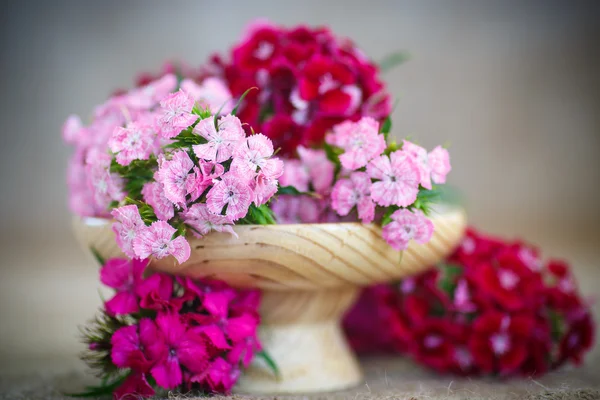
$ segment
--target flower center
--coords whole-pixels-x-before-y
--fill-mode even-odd
[[[500,270],[499,272],[499,276],[500,284],[504,289],[509,290],[513,289],[517,285],[519,281],[519,277],[514,273],[510,271],[506,270]]]
[[[442,338],[440,336],[436,335],[428,335],[424,340],[424,345],[426,348],[431,349],[436,348],[440,346],[442,342]]]
[[[175,357],[177,354],[176,350],[172,348],[171,348],[169,352],[170,356]]]
[[[274,45],[268,42],[261,42],[257,48],[254,52],[254,55],[257,59],[261,60],[265,60],[269,58],[272,54],[274,49]]]
[[[509,350],[510,344],[510,339],[506,333],[497,333],[492,335],[490,339],[493,351],[496,355],[501,356],[505,354]]]
[[[332,75],[329,73],[327,73],[320,78],[319,83],[319,89],[318,87],[319,94],[323,94],[333,89],[339,85],[337,81],[333,79]]]

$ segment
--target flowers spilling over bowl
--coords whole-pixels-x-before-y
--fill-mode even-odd
[[[580,297],[575,280],[566,263],[558,260],[542,262],[535,248],[520,242],[505,242],[499,239],[485,236],[471,230],[455,253],[442,265],[418,276],[406,279],[398,285],[382,285],[367,289],[345,320],[346,332],[356,351],[367,352],[377,351],[406,353],[422,364],[438,371],[467,375],[489,374],[502,376],[523,375],[540,375],[569,361],[580,363],[585,352],[592,347],[594,332],[594,326],[588,302]]]
[[[69,168],[70,203],[75,213],[84,216],[112,216],[118,244],[127,256],[140,259],[172,256],[181,264],[190,257],[190,247],[185,235],[188,231],[199,238],[213,231],[234,233],[233,224],[272,224],[280,216],[281,221],[297,220],[305,222],[353,220],[384,225],[383,236],[392,247],[399,250],[405,249],[411,239],[423,244],[429,240],[434,226],[425,216],[437,193],[433,184],[443,184],[450,168],[448,151],[439,147],[430,152],[408,141],[397,144],[386,140],[391,124],[389,118],[382,124],[369,116],[335,125],[320,148],[297,147],[299,159],[279,159],[271,139],[244,126],[236,114],[250,89],[240,96],[237,106],[227,97],[226,88],[211,81],[198,84],[190,80],[179,81],[175,75],[168,74],[144,86],[115,95],[95,110],[92,124],[83,127],[78,117],[70,117],[64,127],[64,139],[77,147]],[[277,193],[280,198],[271,208],[270,199]]]

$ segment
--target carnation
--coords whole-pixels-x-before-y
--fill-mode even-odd
[[[409,355],[418,362],[437,371],[462,375],[529,376],[543,374],[568,362],[581,363],[584,354],[593,345],[594,325],[588,302],[581,298],[568,264],[558,260],[541,261],[537,249],[521,242],[506,242],[496,238],[485,236],[471,229],[467,234],[461,246],[440,266],[416,277],[408,278],[398,284],[377,286],[365,290],[357,304],[345,319],[344,325],[351,344],[359,352],[398,352]]]

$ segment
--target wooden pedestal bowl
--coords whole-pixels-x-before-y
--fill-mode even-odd
[[[234,228],[239,238],[220,233],[212,233],[202,239],[189,238],[192,249],[191,259],[179,266],[172,258],[151,261],[152,270],[194,277],[209,277],[222,280],[236,287],[261,289],[263,293],[261,308],[262,322],[259,335],[265,349],[278,365],[282,376],[276,377],[262,360],[257,360],[243,373],[235,391],[249,393],[302,393],[332,391],[351,387],[361,382],[362,375],[356,359],[346,342],[340,327],[340,321],[345,311],[352,305],[361,287],[378,283],[393,281],[424,271],[450,254],[460,242],[466,228],[466,218],[463,210],[458,208],[440,209],[431,216],[436,231],[428,244],[420,245],[413,242],[402,255],[388,246],[382,238],[379,226],[356,223],[294,224],[286,225],[242,225]],[[116,244],[109,220],[88,218],[75,220],[74,226],[77,237],[86,249],[94,248],[105,258],[123,256]]]

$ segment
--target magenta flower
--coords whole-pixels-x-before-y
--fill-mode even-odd
[[[158,328],[158,342],[160,346],[159,352],[160,356],[152,368],[151,373],[158,385],[168,389],[173,389],[182,383],[183,379],[182,372],[182,365],[186,368],[193,374],[198,374],[204,372],[208,365],[209,355],[203,337],[188,329],[178,314],[159,314],[156,319],[156,324]]]
[[[351,174],[349,179],[342,179],[338,181],[334,187],[331,195],[332,207],[340,216],[346,216],[356,205],[359,217],[363,223],[368,223],[373,222],[375,210],[375,204],[370,196],[371,180],[368,174],[364,172],[355,172]]]
[[[414,240],[420,244],[424,244],[430,240],[434,229],[433,223],[419,211],[412,212],[406,209],[401,209],[396,211],[391,215],[392,221],[383,227],[382,234],[384,238],[390,246],[397,250],[405,250],[408,246],[410,239]]]
[[[184,79],[181,83],[181,88],[192,96],[200,106],[207,108],[214,114],[220,111],[224,114],[230,113],[233,109],[235,105],[232,99],[232,95],[227,86],[220,78],[214,77],[205,78],[200,85],[189,79]]]
[[[183,130],[187,128],[191,125],[198,119],[197,115],[191,113],[194,106],[194,102],[193,98],[182,90],[171,94],[159,103],[162,109],[162,114],[157,123],[161,136],[165,138],[172,138],[178,135]]]
[[[173,281],[172,277],[166,274],[159,273],[155,273],[140,283],[135,293],[140,297],[140,308],[159,311],[179,311],[182,302],[177,299],[172,298],[173,292]]]
[[[431,167],[431,178],[435,184],[444,184],[446,181],[446,175],[451,171],[450,158],[448,151],[437,145],[429,154],[429,163]]]
[[[160,349],[160,345],[156,339],[157,333],[157,329],[153,321],[147,318],[142,318],[138,324],[122,327],[115,331],[111,339],[111,360],[118,368],[131,368],[144,373],[148,372],[158,354]]]
[[[222,176],[220,180],[214,184],[213,188],[208,192],[206,201],[209,211],[215,214],[221,214],[225,206],[227,206],[226,215],[233,221],[243,217],[247,214],[248,210],[253,198],[251,189],[246,182],[246,179],[232,172],[228,172]]]
[[[189,258],[191,251],[189,244],[183,236],[173,237],[177,230],[164,221],[157,221],[139,233],[133,242],[133,246],[136,256],[140,258],[146,258],[153,256],[160,259],[172,255],[179,263],[183,263]]]
[[[155,175],[156,182],[161,183],[164,189],[164,194],[167,199],[173,203],[179,205],[183,205],[187,202],[185,198],[188,192],[188,179],[190,179],[190,172],[195,165],[185,150],[180,150],[172,154],[170,161],[163,157],[159,157],[159,168]]]
[[[155,393],[154,389],[150,385],[147,380],[145,374],[133,371],[128,376],[121,386],[118,387],[113,393],[113,400],[129,400],[152,397]]]
[[[148,159],[155,146],[155,134],[153,130],[150,126],[136,122],[132,122],[125,128],[121,127],[117,127],[108,143],[110,150],[116,154],[116,161],[121,165],[129,165],[134,160],[143,160]]]
[[[371,187],[371,198],[378,204],[382,206],[389,206],[393,204],[402,207],[410,206],[416,200],[419,188],[419,170],[415,165],[411,157],[400,151],[396,151],[387,156],[383,155],[376,158],[369,163],[367,167],[367,172],[371,178],[380,180],[373,183]]]
[[[364,117],[357,122],[345,122],[333,128],[334,133],[327,136],[326,141],[329,143],[344,149],[345,153],[340,156],[340,161],[343,167],[348,169],[353,170],[366,166],[369,161],[382,153],[385,149],[386,145],[384,136],[379,133],[379,124],[375,119],[368,117]]]
[[[205,373],[191,378],[191,382],[206,383],[210,390],[216,393],[229,393],[239,378],[240,370],[235,366],[218,356],[216,359],[212,361]]]
[[[128,257],[135,259],[136,255],[133,249],[133,242],[134,240],[142,230],[147,229],[139,213],[138,207],[135,205],[127,205],[112,210],[111,214],[117,220],[112,224],[112,229],[115,233],[118,246]]]
[[[175,212],[173,203],[165,196],[163,185],[158,182],[147,182],[143,187],[141,192],[146,203],[152,207],[157,218],[161,220],[168,220],[174,217]]]
[[[212,118],[208,118],[200,121],[193,130],[193,132],[205,138],[207,143],[193,146],[193,150],[198,158],[208,161],[215,161],[219,163],[223,162],[231,158],[235,149],[245,137],[245,133],[239,119],[232,115],[227,115],[218,119],[218,131]]]
[[[234,152],[234,157],[230,168],[242,176],[254,176],[259,170],[269,179],[277,179],[283,172],[283,162],[277,158],[272,158],[274,151],[272,141],[262,134],[255,134],[246,138],[246,141],[240,143]]]
[[[139,311],[138,298],[136,291],[143,280],[142,275],[145,269],[148,264],[148,260],[140,260],[136,259],[130,260],[117,258],[113,258],[108,260],[100,270],[100,279],[102,283],[111,288],[115,289],[116,293],[110,300],[105,303],[105,307],[108,314],[112,316],[134,313]]]
[[[232,222],[229,217],[221,215],[214,214],[209,211],[207,205],[202,203],[196,203],[190,207],[187,211],[183,213],[184,222],[191,227],[193,232],[196,237],[201,237],[207,235],[210,231],[227,232],[237,237],[237,235],[233,229]]]

